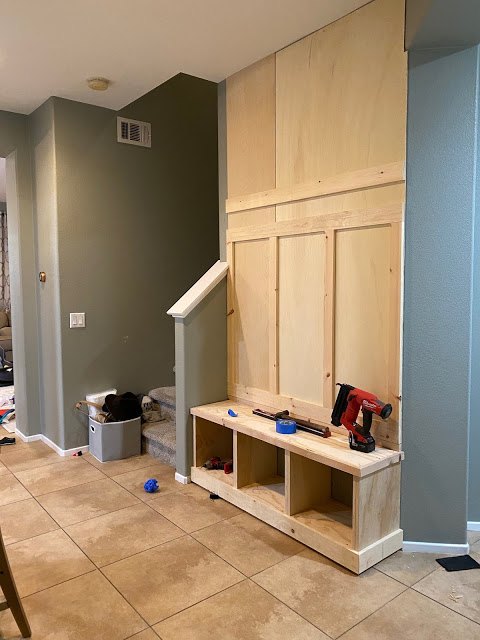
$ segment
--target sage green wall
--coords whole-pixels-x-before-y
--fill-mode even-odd
[[[87,444],[87,428],[72,409],[74,402],[90,392],[114,386],[123,391],[145,392],[154,387],[174,384],[174,325],[165,312],[218,258],[217,89],[217,84],[180,74],[122,110],[118,114],[152,123],[152,149],[116,143],[116,112],[110,110],[57,98],[53,99],[54,115],[58,227],[59,287],[59,310],[63,388],[64,436],[56,441],[64,450]],[[69,312],[86,311],[86,329],[69,330]]]
[[[226,276],[186,318],[175,318],[176,372],[177,376],[176,397],[176,471],[184,477],[190,476],[193,459],[193,421],[189,411],[192,407],[224,400],[228,398],[227,385],[227,334],[226,317],[227,287]]]
[[[62,448],[64,443],[63,424],[63,387],[59,306],[59,293],[60,289],[59,270],[57,194],[54,112],[54,100],[50,98],[29,117],[33,168],[33,185],[36,243],[37,271],[44,271],[47,275],[46,283],[40,283],[36,278],[38,313],[40,416],[41,432]]]
[[[38,359],[36,265],[35,260],[35,237],[32,192],[32,169],[28,122],[28,118],[23,115],[0,111],[0,156],[7,158],[6,167],[6,183],[9,223],[10,275],[12,298],[13,347],[14,351],[16,386],[16,423],[19,430],[26,435],[40,434],[39,380]]]

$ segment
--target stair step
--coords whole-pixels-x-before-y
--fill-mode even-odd
[[[167,406],[175,409],[176,403],[176,390],[175,385],[171,387],[162,387],[150,390],[148,395],[163,406]]]
[[[142,432],[142,444],[143,450],[161,461],[174,467],[176,463],[176,429],[175,420],[167,419],[162,421],[153,423],[145,423]]]

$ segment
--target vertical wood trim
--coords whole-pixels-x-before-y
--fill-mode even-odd
[[[278,237],[271,237],[269,240],[269,391],[278,395],[279,384],[278,379],[278,326],[279,322],[278,317]]]
[[[235,256],[234,243],[230,242],[227,245],[227,261],[229,265],[229,269],[227,277],[227,307],[226,311],[227,315],[227,360],[228,364],[227,369],[227,380],[229,385],[236,383],[236,352],[235,329],[236,320],[235,317],[235,291],[234,287],[235,279]]]
[[[335,230],[333,229],[326,233],[325,238],[326,245],[325,250],[325,293],[324,316],[324,352],[323,373],[324,377],[323,390],[323,404],[327,407],[333,407],[334,400],[335,380],[334,364],[335,360],[334,356],[335,348],[335,243]]]
[[[400,402],[399,398],[400,388],[400,368],[401,332],[400,323],[401,277],[402,257],[401,259],[402,247],[402,223],[391,223],[390,246],[390,307],[389,312],[388,383],[388,390],[389,400],[392,404],[395,410],[394,420],[399,424],[398,431],[398,440],[400,444],[402,440],[400,428]]]
[[[292,493],[292,462],[291,453],[289,450],[285,450],[285,513],[288,515],[292,515],[292,503],[291,499]]]
[[[239,485],[238,482],[238,463],[239,459],[238,440],[238,432],[234,429],[232,433],[233,439],[233,480],[233,486],[237,489]]]
[[[352,526],[353,532],[352,541],[354,550],[359,550],[360,539],[359,526],[359,521],[360,487],[360,478],[353,476],[353,483],[352,506]]]

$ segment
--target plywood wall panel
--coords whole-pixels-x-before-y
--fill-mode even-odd
[[[387,226],[360,229],[340,230],[336,234],[335,347],[335,382],[346,383],[365,389],[376,394],[382,399],[388,399],[389,352],[390,276],[391,249],[390,244],[391,228]]]
[[[277,221],[297,219],[314,216],[353,210],[380,208],[394,203],[405,202],[405,184],[395,184],[341,194],[318,198],[303,202],[276,206],[276,214],[275,218]],[[228,217],[233,217],[246,214],[233,214]]]
[[[262,389],[269,389],[269,333],[268,329],[269,307],[269,264],[268,239],[236,243],[234,252],[235,272],[234,288],[234,302],[235,368],[234,381],[244,385]]]
[[[396,161],[405,157],[406,85],[407,79],[406,56],[403,50],[404,0],[377,0],[277,53],[276,62],[276,184],[280,188],[346,172]]]
[[[232,197],[275,188],[275,55],[271,55],[227,79],[227,164],[228,196]]]
[[[280,394],[323,405],[323,358],[325,283],[325,234],[314,234],[279,238],[278,260],[279,266],[278,292],[279,378],[279,390]]]
[[[273,222],[275,222],[275,207],[264,207],[266,208],[249,211],[236,213],[228,215],[228,229],[238,228],[252,226],[256,226]]]

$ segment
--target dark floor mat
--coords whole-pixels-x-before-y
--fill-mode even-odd
[[[440,564],[446,571],[450,572],[457,571],[461,571],[480,568],[480,564],[474,559],[469,555],[465,555],[461,556],[457,556],[446,558],[436,559],[436,562]]]

